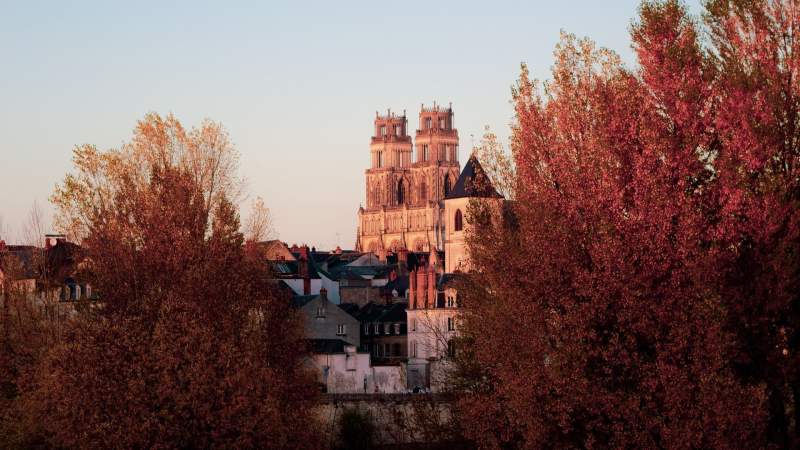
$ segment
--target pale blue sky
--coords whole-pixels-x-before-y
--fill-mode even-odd
[[[21,225],[35,200],[51,216],[48,196],[70,168],[71,150],[75,144],[92,143],[102,148],[116,147],[129,138],[136,121],[148,112],[173,113],[188,127],[207,117],[224,124],[241,154],[241,167],[250,197],[261,195],[271,209],[280,239],[329,249],[338,243],[349,249],[354,243],[357,209],[364,200],[364,170],[369,163],[368,145],[376,110],[408,111],[411,127],[416,127],[420,103],[453,103],[463,162],[470,147],[470,134],[478,139],[486,123],[506,142],[511,118],[510,89],[524,60],[535,77],[546,78],[553,61],[552,53],[561,29],[593,40],[620,53],[627,63],[634,64],[627,31],[639,3],[635,0],[494,1],[298,2],[116,2],[0,2],[0,214],[13,242],[19,238]]]

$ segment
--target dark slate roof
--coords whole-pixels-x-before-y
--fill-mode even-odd
[[[406,311],[407,303],[403,302],[399,302],[387,305],[369,302],[354,314],[350,313],[362,323],[378,322],[406,323]]]
[[[503,198],[494,187],[482,168],[476,156],[473,154],[466,163],[454,187],[445,198],[450,199],[468,197],[497,198]]]
[[[309,339],[310,352],[320,354],[325,354],[344,353],[344,349],[345,345],[349,345],[348,343],[340,339]]]
[[[20,268],[22,272],[14,275],[24,279],[37,278],[39,274],[35,263],[36,257],[35,253],[42,250],[34,246],[24,245],[9,245],[4,248],[8,253],[17,259]]]
[[[447,285],[463,276],[463,274],[457,273],[447,273],[442,275],[438,278],[437,285],[437,290],[443,290]]]
[[[399,276],[395,279],[388,282],[382,289],[385,294],[390,295],[393,291],[397,291],[397,295],[400,297],[404,297],[405,293],[408,289],[409,285],[409,275],[402,275],[404,276]]]
[[[338,305],[340,309],[341,309],[350,315],[355,317],[359,309],[359,305],[354,303],[342,303]]]
[[[312,259],[307,260],[309,261],[296,260],[298,261],[269,261],[276,275],[283,278],[301,278],[300,264],[307,264],[309,279],[319,279],[320,277],[317,268]]]
[[[309,302],[319,296],[315,294],[310,295],[297,295],[292,298],[292,306],[299,309],[306,305]]]

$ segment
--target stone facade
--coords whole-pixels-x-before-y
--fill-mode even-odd
[[[416,132],[414,145],[407,129],[408,123],[405,113],[401,116],[390,113],[384,116],[376,115],[375,131],[370,144],[371,166],[366,172],[366,207],[359,208],[356,250],[381,254],[403,248],[415,251],[444,250],[445,233],[443,200],[455,183],[459,175],[458,148],[458,134],[453,125],[453,108],[435,105],[427,108],[423,106],[419,114],[419,128]]]

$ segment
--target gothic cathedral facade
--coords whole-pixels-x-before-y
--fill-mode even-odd
[[[452,106],[444,107],[434,104],[433,108],[422,106],[419,115],[419,127],[416,131],[413,143],[409,132],[406,114],[396,115],[390,112],[383,116],[376,114],[374,130],[370,145],[371,165],[366,171],[366,206],[359,207],[356,251],[384,254],[388,251],[395,252],[402,248],[415,252],[445,251],[445,221],[444,200],[454,186],[459,175],[458,147],[459,143],[458,133],[453,123]]]

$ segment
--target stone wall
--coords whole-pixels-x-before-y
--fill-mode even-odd
[[[329,394],[324,396],[318,405],[315,412],[322,427],[322,432],[326,443],[331,447],[335,445],[340,428],[340,420],[344,412],[349,409],[354,409],[369,418],[375,426],[378,444],[390,446],[408,444],[447,442],[456,440],[452,426],[452,410],[453,402],[451,398],[440,394],[344,394],[333,395]]]

